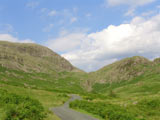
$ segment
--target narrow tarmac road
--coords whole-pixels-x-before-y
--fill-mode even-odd
[[[70,102],[78,99],[79,101],[81,98],[81,97],[76,95],[72,95],[70,100],[66,102],[63,106],[53,108],[52,110],[57,116],[61,118],[61,120],[99,120],[94,118],[93,118],[90,116],[76,111],[69,108],[69,104]]]

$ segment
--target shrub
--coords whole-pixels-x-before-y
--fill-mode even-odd
[[[149,99],[144,99],[140,101],[139,102],[137,105],[138,108],[142,111],[143,111],[143,113],[147,116],[153,116],[158,115],[159,117],[160,113],[159,110],[160,112],[160,99],[158,98],[147,98]]]
[[[82,95],[85,97],[82,97],[86,100],[90,100],[90,101],[95,99],[99,99],[104,100],[110,98],[108,96],[100,94],[91,94],[87,93],[86,95],[86,93]]]
[[[0,103],[3,107],[5,111],[6,115],[5,114],[4,120],[42,120],[46,117],[45,112],[43,107],[38,100],[35,100],[25,96],[20,96],[15,94],[9,93],[6,91],[4,91],[0,90]]]
[[[147,99],[144,99],[139,102],[138,105],[141,109],[160,109],[160,99],[158,98],[151,98]]]
[[[82,109],[88,112],[99,116],[104,119],[109,120],[136,120],[135,116],[130,112],[118,105],[111,104],[107,104],[102,102],[93,102],[83,101],[77,100],[75,101],[74,101],[70,103],[70,107],[76,109]]]

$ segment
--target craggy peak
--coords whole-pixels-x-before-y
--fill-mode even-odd
[[[0,41],[0,64],[5,67],[18,70],[22,70],[28,72],[34,71],[37,72],[43,72],[60,71],[81,71],[76,68],[72,66],[69,62],[59,55],[48,48],[46,47],[31,43],[16,43],[6,42],[2,41],[1,43]]]

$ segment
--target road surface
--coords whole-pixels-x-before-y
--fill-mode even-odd
[[[92,117],[88,115],[81,113],[69,108],[69,104],[70,102],[78,99],[79,101],[81,98],[81,97],[76,95],[72,95],[70,100],[66,102],[63,106],[53,108],[52,111],[60,118],[62,119],[60,120],[99,120],[97,119]]]

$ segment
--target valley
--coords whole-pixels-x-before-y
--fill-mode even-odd
[[[93,118],[88,115],[78,112],[70,108],[69,107],[70,102],[77,100],[81,100],[81,97],[76,95],[71,95],[71,96],[70,100],[66,102],[63,106],[57,107],[52,109],[54,113],[60,117],[61,119],[62,120],[99,120],[94,118]]]
[[[106,66],[99,70],[94,72],[87,73],[75,67],[62,57],[45,47],[35,44],[0,42],[0,114],[0,119],[5,120],[66,120],[61,115],[66,113],[62,110],[69,112],[65,114],[69,115],[73,113],[73,120],[75,120],[76,114],[83,118],[85,120],[92,120],[94,118],[101,120],[159,120],[160,118],[160,59],[158,58],[152,61],[140,56],[137,56],[126,58]],[[83,99],[75,99],[70,101],[70,94],[75,94],[81,97]],[[32,112],[35,112],[34,119]],[[68,108],[64,108],[66,104]],[[71,109],[71,113],[67,110]],[[37,104],[35,105],[35,100]]]

